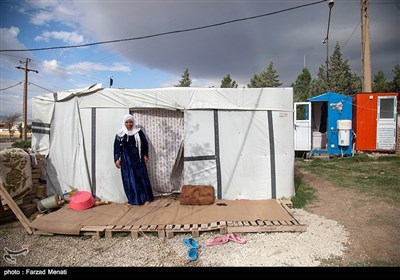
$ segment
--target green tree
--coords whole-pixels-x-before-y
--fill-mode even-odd
[[[377,74],[374,75],[374,78],[372,88],[373,92],[389,92],[390,90],[390,84],[387,80],[385,75],[383,71],[379,70]]]
[[[8,129],[9,133],[9,138],[11,139],[15,131],[16,130],[12,128],[20,117],[22,115],[18,113],[12,113],[14,114],[9,114],[5,116],[4,121]]]
[[[391,83],[391,91],[400,93],[400,65],[396,65],[393,70],[392,69],[394,76],[393,74],[393,79]]]
[[[340,48],[339,43],[336,43],[334,52],[331,56],[328,71],[328,79],[327,83],[330,91],[346,95],[351,95],[355,93],[352,83],[353,81],[353,73],[352,73],[347,59],[343,60]]]
[[[309,94],[311,98],[312,97],[317,96],[324,93],[328,91],[328,88],[326,76],[326,68],[322,65],[318,68],[317,78],[315,79],[311,82]]]
[[[181,80],[180,79],[179,84],[175,85],[175,87],[190,87],[192,82],[191,78],[190,80],[190,76],[189,71],[187,66],[186,69],[185,68],[183,75],[182,73]]]
[[[222,79],[220,87],[223,88],[237,88],[238,86],[238,85],[234,79],[233,81],[230,75],[230,74],[228,74]]]
[[[248,85],[249,88],[273,87],[278,87],[282,85],[282,84],[279,80],[279,76],[277,70],[273,68],[273,63],[271,60],[267,68],[259,74],[255,74]]]
[[[296,79],[295,83],[293,84],[292,85],[294,93],[294,101],[297,102],[301,101],[305,101],[309,98],[310,90],[312,79],[311,75],[308,69],[307,68],[303,68],[302,72]]]
[[[18,126],[18,130],[20,134],[20,137],[18,138],[22,139],[22,124],[21,122]],[[26,132],[28,133],[32,131],[32,126],[31,124],[27,124],[27,128]]]
[[[351,71],[349,64],[347,59],[343,60],[341,52],[340,47],[338,43],[336,43],[334,53],[330,56],[330,60],[328,69],[328,73],[326,73],[326,66],[321,65],[318,71],[317,78],[313,81],[310,92],[312,96],[316,96],[323,93],[330,91],[346,95],[352,95],[355,93],[360,92],[361,88],[361,80],[357,74]]]
[[[361,78],[357,73],[353,72],[352,75],[352,92],[354,93],[358,93],[362,91],[362,82]]]

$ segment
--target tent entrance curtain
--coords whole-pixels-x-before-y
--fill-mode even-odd
[[[141,126],[147,137],[149,144],[149,155],[148,172],[153,191],[155,195],[171,193],[175,191],[180,191],[183,179],[183,151],[184,125],[183,112],[177,110],[155,109],[136,110],[130,109],[131,113],[134,117],[137,125]]]

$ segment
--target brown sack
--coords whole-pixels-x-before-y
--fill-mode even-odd
[[[201,185],[184,185],[181,189],[180,204],[183,205],[209,205],[214,203],[215,199],[214,188],[213,186]]]

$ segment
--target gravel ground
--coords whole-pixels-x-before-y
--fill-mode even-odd
[[[244,267],[255,266],[259,267],[302,266],[319,266],[321,261],[343,256],[349,242],[348,233],[343,226],[334,221],[307,212],[301,209],[293,209],[292,215],[301,222],[308,225],[306,233],[244,233],[239,235],[248,242],[244,244],[229,242],[225,244],[210,246],[205,245],[205,241],[219,234],[219,232],[203,232],[196,240],[201,246],[198,250],[198,259],[190,262],[187,258],[188,247],[182,242],[183,238],[192,236],[185,234],[177,234],[171,239],[160,239],[154,234],[141,234],[138,239],[133,239],[127,234],[114,234],[113,238],[103,238],[97,239],[90,236],[67,236],[57,235],[53,236],[33,235],[28,235],[19,222],[0,225],[0,248],[3,255],[1,259],[0,266],[7,267],[29,267],[33,266],[48,267],[59,266],[66,267],[116,267],[139,267],[178,267],[189,266],[196,267]],[[28,246],[29,252],[24,255],[15,256],[15,265],[4,260],[4,248],[16,251],[21,249],[24,244]]]

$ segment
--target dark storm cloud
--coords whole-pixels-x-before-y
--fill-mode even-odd
[[[319,4],[255,19],[233,23],[206,29],[102,46],[122,55],[130,62],[137,63],[151,69],[157,69],[179,75],[188,67],[192,78],[201,79],[219,80],[228,73],[241,84],[247,84],[253,75],[260,72],[272,61],[285,86],[290,86],[305,65],[313,75],[325,63],[327,47],[331,56],[337,41],[342,48],[343,59],[348,59],[352,70],[359,73],[361,68],[360,1],[340,1],[336,0],[332,12],[329,41],[328,45],[322,43],[327,31],[329,9],[327,1]],[[78,1],[74,3],[75,15],[68,19],[78,21],[83,33],[94,41],[104,41],[116,39],[129,38],[191,28],[274,12],[317,1],[293,1],[114,1],[104,1],[90,2]],[[369,9],[370,23],[372,74],[382,69],[391,78],[391,71],[396,64],[400,64],[399,51],[400,38],[399,25],[399,4],[372,4]],[[69,3],[60,2],[62,6]]]

